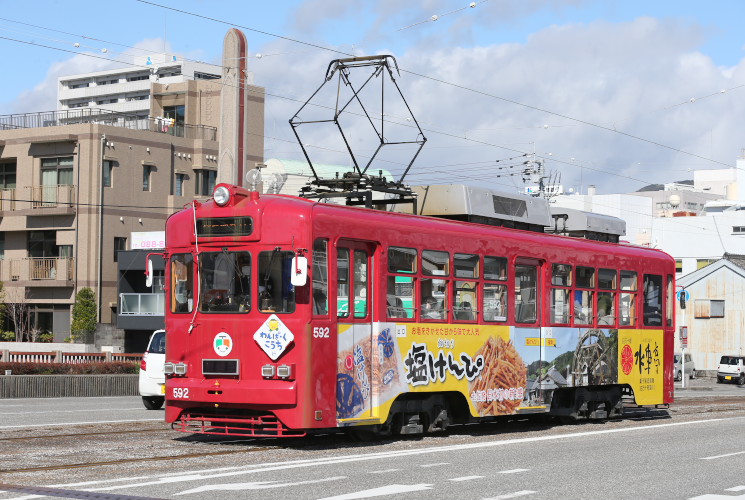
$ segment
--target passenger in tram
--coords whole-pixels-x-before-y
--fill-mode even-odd
[[[423,299],[422,304],[422,318],[429,319],[437,319],[441,320],[444,319],[444,313],[443,309],[439,304],[436,298],[432,296],[428,296]]]

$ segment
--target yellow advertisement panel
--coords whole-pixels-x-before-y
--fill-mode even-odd
[[[637,404],[642,405],[660,404],[663,400],[663,332],[659,330],[619,330],[618,352],[619,382],[628,384],[633,388]]]
[[[340,325],[338,332],[337,417],[343,425],[386,419],[390,406],[398,395],[408,392],[460,392],[468,402],[471,416],[492,416],[513,414],[522,411],[548,411],[555,391],[573,387],[627,384],[633,388],[637,403],[643,406],[663,403],[663,332],[659,330],[630,330],[558,327],[518,327],[503,325],[457,325],[426,323],[375,323],[371,325]]]

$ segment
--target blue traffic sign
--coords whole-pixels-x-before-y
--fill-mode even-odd
[[[684,294],[685,300],[685,301],[689,301],[690,299],[690,294],[687,289],[682,289],[677,292],[676,297],[679,301],[680,299],[682,294]]]

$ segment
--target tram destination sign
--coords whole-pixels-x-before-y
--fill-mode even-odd
[[[253,230],[253,221],[251,217],[222,217],[220,218],[205,218],[197,219],[197,233],[199,237],[241,236],[248,236],[252,234]]]

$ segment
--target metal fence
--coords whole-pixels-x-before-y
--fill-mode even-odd
[[[0,398],[36,398],[59,397],[91,397],[114,396],[135,396],[139,394],[138,387],[138,375],[125,374],[95,375],[13,375],[7,376],[0,374]]]
[[[60,351],[35,352],[0,350],[0,362],[7,362],[57,363],[77,364],[84,363],[109,362],[139,362],[142,358],[142,354],[120,353],[113,353],[109,352],[99,353],[64,352]]]
[[[189,139],[197,139],[213,141],[217,140],[217,128],[201,125],[173,124],[170,120],[159,118],[144,117],[139,115],[109,111],[98,108],[81,108],[66,110],[8,115],[0,116],[0,130],[26,129],[92,123],[125,128],[135,130],[141,130],[161,133]]]

